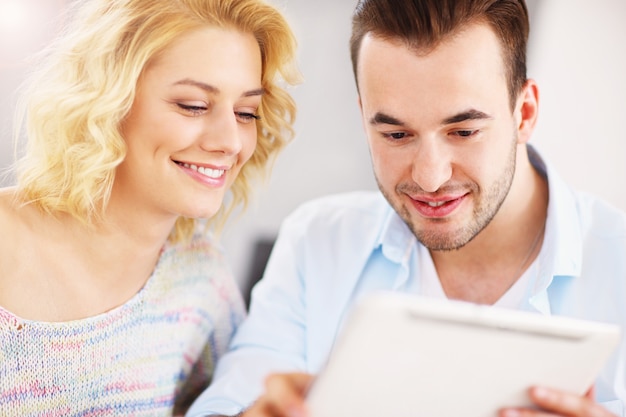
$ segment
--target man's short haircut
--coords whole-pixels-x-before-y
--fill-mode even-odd
[[[350,46],[353,69],[358,89],[357,69],[360,49],[364,36],[369,33],[379,38],[404,42],[411,49],[422,52],[432,51],[443,41],[460,32],[472,24],[487,24],[494,32],[500,41],[507,79],[511,107],[515,106],[515,101],[526,81],[526,48],[529,30],[529,21],[527,8],[524,0],[359,0],[353,15]]]

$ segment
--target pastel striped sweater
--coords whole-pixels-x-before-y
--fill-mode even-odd
[[[175,404],[177,412],[185,409],[209,382],[215,361],[224,353],[236,327],[245,314],[242,298],[222,255],[208,236],[197,233],[189,244],[165,245],[153,274],[143,288],[127,303],[106,313],[90,318],[67,322],[36,322],[22,319],[0,307],[0,417],[129,416],[172,416]]]

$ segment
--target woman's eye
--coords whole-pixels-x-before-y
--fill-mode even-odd
[[[207,110],[207,106],[197,105],[192,105],[181,103],[176,103],[178,107],[186,112],[196,115],[200,114]]]
[[[235,114],[238,120],[244,123],[248,123],[253,121],[256,120],[260,120],[261,117],[253,113],[245,112],[235,112]]]

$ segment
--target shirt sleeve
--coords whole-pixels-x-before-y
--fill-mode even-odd
[[[229,352],[220,359],[211,385],[196,401],[187,414],[188,417],[203,416],[214,414],[234,415],[246,408],[262,394],[265,377],[274,372],[304,371],[306,366],[305,337],[305,308],[303,279],[299,270],[302,251],[300,243],[303,232],[301,223],[292,218],[285,221],[270,257],[263,279],[257,284],[252,293],[252,300],[249,315],[237,332],[230,346]]]

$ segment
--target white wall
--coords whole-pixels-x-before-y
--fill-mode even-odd
[[[578,188],[599,195],[626,211],[626,141],[625,137],[626,107],[626,0],[542,0],[537,2],[529,47],[529,76],[537,80],[540,90],[540,116],[532,143],[542,150],[569,182]]]
[[[0,0],[0,171],[5,171],[14,159],[12,135],[14,110],[16,95],[16,88],[23,80],[28,67],[28,58],[37,51],[54,35],[66,0]],[[0,175],[0,186],[11,183],[13,179]]]

